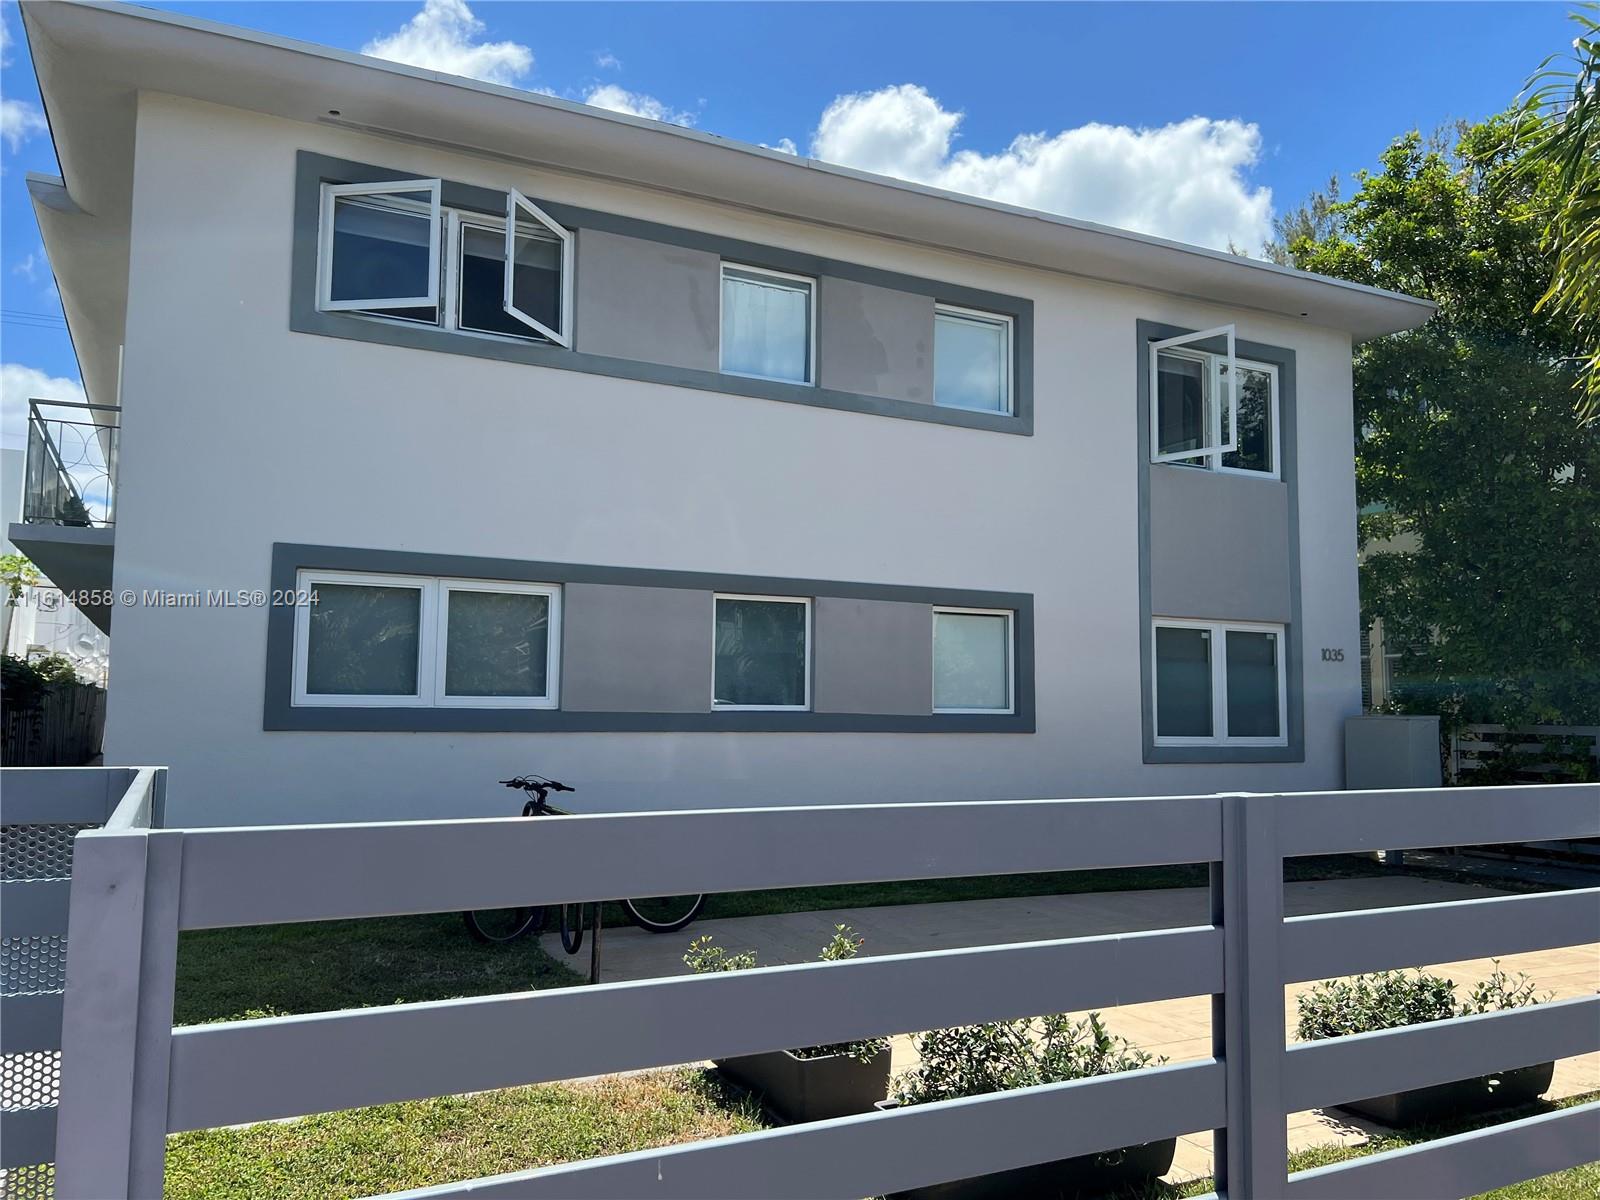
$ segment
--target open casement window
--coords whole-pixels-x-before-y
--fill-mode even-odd
[[[441,242],[441,181],[436,178],[353,184],[323,185],[319,256],[319,307],[325,310],[375,312],[412,319],[436,321],[439,298]]]
[[[503,309],[508,315],[560,346],[571,348],[571,296],[573,272],[573,235],[515,189],[508,192],[504,244]],[[529,225],[546,232],[549,236],[527,236]]]
[[[1239,369],[1235,353],[1235,326],[1231,325],[1156,341],[1150,347],[1151,409],[1151,462],[1179,462],[1236,450],[1235,414],[1238,406]],[[1225,347],[1225,353],[1217,353],[1219,343]]]

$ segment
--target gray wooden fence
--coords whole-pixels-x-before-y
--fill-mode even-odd
[[[58,1153],[58,1194],[71,1200],[159,1196],[167,1133],[977,1022],[1202,994],[1213,996],[1213,1055],[1198,1061],[626,1154],[403,1193],[415,1197],[862,1197],[1208,1129],[1214,1130],[1219,1195],[1232,1198],[1459,1197],[1583,1163],[1600,1153],[1600,1103],[1288,1176],[1285,1114],[1600,1050],[1600,996],[1286,1048],[1283,987],[1292,982],[1400,966],[1600,942],[1600,889],[1284,919],[1282,871],[1284,857],[1593,835],[1600,831],[1600,784],[1536,787],[814,807],[324,826],[161,830],[137,819],[147,801],[78,836],[71,895]],[[608,897],[1184,863],[1212,863],[1211,922],[1194,928],[908,954],[172,1029],[174,966],[179,930],[598,900]]]
[[[1573,767],[1585,759],[1594,773],[1600,775],[1600,726],[1536,726],[1516,728],[1490,724],[1476,724],[1464,726],[1451,736],[1449,762],[1451,780],[1471,785],[1475,775],[1513,773],[1517,782],[1550,782],[1573,778]]]
[[[158,814],[165,783],[165,771],[127,768],[7,768],[0,791],[0,1049],[0,1176],[0,1192],[9,1200],[49,1200],[56,1130],[70,879],[76,834],[104,825],[121,804],[124,812]]]

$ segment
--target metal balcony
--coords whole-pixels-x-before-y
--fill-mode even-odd
[[[22,523],[90,528],[114,525],[120,408],[112,406],[30,399],[28,437]]]

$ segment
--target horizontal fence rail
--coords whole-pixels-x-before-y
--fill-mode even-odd
[[[665,1195],[713,1200],[746,1200],[753,1195],[781,1200],[845,1200],[1161,1139],[1224,1119],[1224,1073],[1219,1063],[1206,1061],[925,1105],[612,1157],[587,1166],[575,1164],[393,1194],[391,1198],[493,1197],[497,1200],[581,1200]]]
[[[1213,996],[1213,1057],[1196,1062],[821,1122],[423,1189],[410,1196],[732,1197],[859,1196],[919,1187],[1210,1128],[1215,1131],[1218,1195],[1236,1200],[1285,1196],[1398,1197],[1442,1194],[1430,1180],[1502,1180],[1509,1146],[1521,1179],[1569,1165],[1588,1117],[1538,1118],[1322,1171],[1287,1175],[1286,1113],[1600,1049],[1600,1000],[1593,997],[1285,1048],[1284,983],[1387,967],[1600,941],[1596,890],[1283,919],[1282,867],[1287,856],[1600,834],[1600,785],[1133,799],[846,806],[272,828],[158,830],[140,824],[158,809],[130,787],[126,822],[80,836],[72,890],[58,1185],[63,1198],[159,1195],[167,1132],[973,1023],[1202,994]],[[909,954],[171,1029],[178,930],[597,900],[609,897],[1182,863],[1211,863],[1211,923],[1198,927]]]
[[[1220,851],[1219,801],[1213,797],[1124,800],[1019,801],[662,812],[573,816],[535,822],[521,818],[186,831],[180,918],[185,929],[603,900],[620,895],[657,895],[820,886],[849,883],[1215,861]]]
[[[1421,963],[1439,963],[1600,942],[1600,887],[1561,892],[1460,901],[1287,918],[1283,949],[1285,982],[1298,982],[1391,969]]]
[[[1415,1200],[1454,1200],[1588,1163],[1600,1156],[1600,1101],[1576,1108],[1542,1115],[1483,1130],[1466,1133],[1290,1176],[1285,1193],[1290,1200],[1349,1200],[1353,1197],[1406,1197]]]
[[[1206,928],[903,955],[548,991],[196,1027],[175,1031],[169,1125],[174,1131],[660,1066],[993,1020],[1210,993],[1222,988],[1220,933]]]

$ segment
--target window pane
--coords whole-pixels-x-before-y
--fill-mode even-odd
[[[309,609],[306,686],[307,694],[333,695],[409,696],[418,694],[421,592],[416,588],[318,582],[313,587],[318,601]]]
[[[1209,632],[1201,629],[1158,627],[1156,631],[1156,733],[1163,737],[1212,737],[1212,688]]]
[[[935,612],[934,617],[934,708],[939,709],[1008,709],[1010,705],[1008,666],[1010,634],[1008,617],[996,615]]]
[[[463,224],[461,231],[458,324],[463,329],[527,338],[537,336],[535,331],[504,310],[504,235],[502,231]],[[518,234],[514,280],[515,307],[550,328],[560,329],[561,247],[557,241]]]
[[[547,673],[550,599],[547,595],[451,590],[448,599],[445,674],[445,693],[451,696],[542,697],[548,694]]]
[[[799,382],[809,382],[810,288],[803,284],[788,284],[727,271],[722,282],[722,371]]]
[[[339,301],[380,300],[426,296],[430,291],[429,264],[433,220],[426,210],[418,212],[413,204],[429,204],[428,193],[403,193],[388,197],[338,197],[334,198],[330,300]],[[414,318],[433,312],[432,308],[399,310],[398,315]]]
[[[732,599],[716,600],[714,696],[718,703],[742,705],[803,706],[806,701],[806,606],[791,602]]]
[[[1273,470],[1272,456],[1273,432],[1271,428],[1271,409],[1272,377],[1270,372],[1240,366],[1237,422],[1237,451],[1222,455],[1222,465],[1232,468],[1269,472]]]
[[[1226,635],[1226,671],[1227,721],[1229,737],[1250,737],[1273,738],[1280,736],[1277,655],[1278,636],[1272,633],[1228,631]]]
[[[1004,412],[1009,410],[1007,379],[1008,332],[1005,323],[960,317],[950,314],[938,314],[935,318],[935,400],[941,406]]]
[[[1198,360],[1158,353],[1157,388],[1157,454],[1166,454],[1205,447],[1208,439],[1206,400],[1208,370],[1206,364]]]

